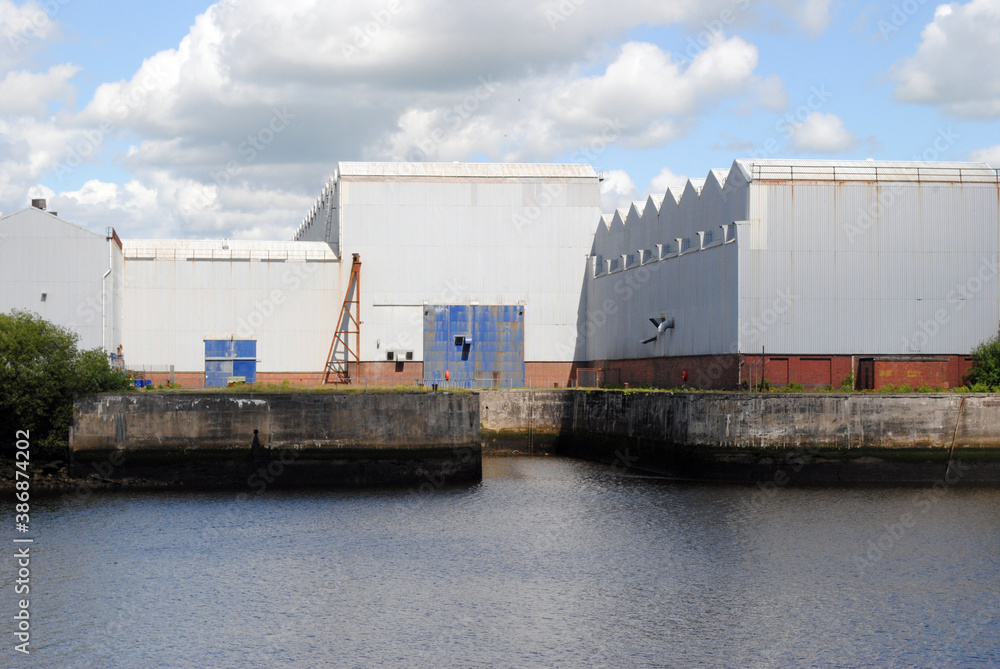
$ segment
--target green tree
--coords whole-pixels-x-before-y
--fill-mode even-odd
[[[0,444],[5,444],[4,455],[10,455],[16,430],[29,430],[32,444],[43,449],[63,448],[68,442],[68,435],[73,416],[73,401],[82,394],[129,389],[129,379],[124,372],[112,369],[103,350],[97,349],[81,351],[77,350],[78,334],[53,324],[30,312],[13,311],[8,314],[0,314]]]
[[[971,352],[972,366],[964,381],[969,385],[975,385],[993,388],[1000,386],[1000,335],[979,345]]]

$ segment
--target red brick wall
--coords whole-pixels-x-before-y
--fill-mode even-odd
[[[720,355],[597,361],[585,363],[553,362],[529,362],[525,364],[526,385],[537,388],[574,386],[580,368],[601,368],[606,381],[616,384],[628,383],[632,386],[675,387],[686,386],[709,389],[735,389],[743,381],[760,381],[761,356],[744,355],[740,366],[740,355]],[[785,385],[791,381],[803,384],[809,390],[830,385],[838,389],[841,382],[852,370],[852,361],[857,375],[858,358],[850,356],[797,356],[765,355],[765,377],[772,386]],[[917,386],[925,385],[949,388],[960,386],[971,365],[969,356],[939,356],[940,360],[874,361],[874,388],[878,389],[887,384]],[[360,377],[375,385],[412,385],[424,375],[421,361],[397,362],[361,362]],[[262,372],[257,375],[258,382],[279,384],[286,380],[298,386],[322,384],[322,373],[298,373]],[[175,382],[186,388],[204,387],[204,372],[175,372]],[[144,376],[155,385],[163,385],[171,378],[168,372],[149,372]],[[688,374],[686,384],[682,375],[685,370]]]
[[[539,388],[548,388],[557,387],[562,388],[569,387],[575,383],[577,368],[587,366],[581,363],[565,362],[525,362],[525,386]]]
[[[806,389],[817,389],[829,386],[839,388],[841,381],[851,373],[853,356],[802,356],[764,355],[764,378],[773,386],[784,386],[791,382],[802,384]],[[755,384],[761,379],[761,355],[743,355],[742,380]]]
[[[678,387],[685,385],[696,388],[713,389],[729,389],[737,387],[739,383],[739,373],[738,356],[734,355],[668,357],[628,360],[608,360],[589,363],[585,366],[605,369],[605,378],[612,380],[617,375],[621,384],[627,383],[631,386]],[[687,371],[687,381],[682,375]]]
[[[396,362],[382,361],[376,362],[361,362],[359,368],[359,378],[367,383],[377,385],[415,385],[416,380],[423,378],[423,361]]]
[[[945,389],[961,384],[951,377],[958,368],[958,356],[954,360],[950,358],[946,360],[936,361],[883,361],[876,359],[874,363],[875,390],[881,388],[888,384],[899,386],[906,385],[912,388],[925,385],[933,387],[940,386]]]

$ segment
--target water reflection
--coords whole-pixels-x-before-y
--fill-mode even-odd
[[[183,667],[366,666],[967,666],[1000,664],[1000,491],[949,489],[923,512],[914,489],[783,489],[752,505],[753,487],[678,483],[561,458],[498,458],[485,460],[483,483],[422,494],[401,490],[382,491],[93,495],[89,500],[40,499],[33,607],[33,653],[27,666]],[[884,535],[909,511],[916,521],[888,545]],[[863,565],[869,543],[881,541],[886,549]]]

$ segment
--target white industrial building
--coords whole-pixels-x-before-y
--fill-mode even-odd
[[[607,217],[600,214],[598,175],[587,165],[416,163],[341,163],[291,242],[119,240],[112,230],[98,235],[34,207],[0,219],[1,310],[27,309],[80,331],[82,346],[124,351],[126,365],[162,382],[170,374],[187,388],[242,374],[260,380],[458,383],[464,385],[569,385],[579,381],[726,388],[766,379],[773,384],[835,385],[852,373],[861,385],[956,385],[967,368],[969,350],[996,333],[1000,317],[1000,185],[997,171],[982,163],[738,160],[733,165]]]
[[[598,228],[587,296],[589,319],[586,359],[635,383],[732,387],[744,381],[799,382],[813,386],[837,385],[852,372],[861,385],[955,385],[967,369],[970,349],[997,333],[1000,314],[997,268],[1000,261],[1000,188],[997,171],[982,163],[925,163],[917,162],[736,160],[729,170],[712,170],[704,181],[689,180],[685,188],[617,213]]]
[[[30,311],[74,331],[79,335],[78,346],[83,349],[102,348],[115,354],[122,342],[123,290],[123,264],[122,243],[112,229],[101,235],[59,218],[56,212],[45,211],[45,200],[35,200],[32,207],[0,217],[0,314],[16,309]]]
[[[523,372],[497,376],[497,383],[567,384],[573,377],[573,364],[583,355],[584,343],[579,334],[584,316],[583,288],[595,231],[600,220],[599,179],[589,165],[420,163],[341,163],[296,234],[294,239],[325,242],[343,255],[342,286],[348,286],[352,254],[361,256],[361,378],[436,378],[425,367],[426,306],[462,305],[523,307]],[[438,351],[456,359],[448,370],[452,377],[474,363],[480,342],[473,341],[466,352],[451,339],[454,351]],[[492,369],[465,370],[473,380],[493,382],[496,363]],[[491,327],[480,319],[463,327]],[[472,335],[464,330],[451,335]],[[489,354],[506,355],[502,349]]]

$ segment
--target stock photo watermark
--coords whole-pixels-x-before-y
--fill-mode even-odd
[[[876,24],[879,34],[883,40],[888,40],[890,35],[897,32],[919,13],[921,9],[927,2],[927,0],[904,0],[903,2],[892,5],[889,14],[879,18]]]
[[[342,55],[349,61],[358,56],[372,44],[392,22],[400,14],[411,4],[413,0],[389,0],[384,8],[370,12],[372,20],[362,24],[352,26],[349,32],[353,44],[347,44],[342,47]]]
[[[880,188],[874,202],[868,207],[860,212],[854,221],[844,227],[844,231],[848,238],[848,242],[852,244],[859,238],[864,236],[874,225],[879,212],[893,207],[899,198],[909,191],[909,187],[904,183],[890,183],[884,187]],[[914,155],[911,160],[930,162],[936,161],[949,151],[961,136],[949,128],[939,128],[933,140],[919,155]]]
[[[423,162],[431,159],[437,154],[436,148],[444,143],[451,132],[458,130],[467,120],[473,117],[483,103],[489,100],[502,84],[493,80],[493,74],[478,77],[479,84],[473,92],[444,112],[443,119],[449,124],[448,128],[436,128],[431,131],[428,136],[418,142],[407,154],[406,162]]]
[[[22,47],[26,46],[30,41],[44,37],[48,28],[50,28],[63,7],[70,4],[71,0],[38,0],[39,9],[27,16],[21,15],[22,20],[20,26],[13,26],[14,32],[8,36],[8,43],[14,54],[18,54]]]
[[[928,514],[944,496],[949,488],[959,482],[965,473],[966,467],[959,458],[950,462],[942,480],[934,482],[931,487],[920,492],[913,496],[909,509],[897,517],[894,522],[886,522],[882,524],[883,530],[877,538],[866,542],[862,553],[853,555],[851,561],[861,575],[865,576],[869,569],[878,563],[916,527],[920,519]]]
[[[163,83],[163,74],[152,70],[144,76],[139,85],[118,99],[112,108],[110,120],[104,120],[95,128],[84,130],[81,137],[69,146],[65,158],[56,165],[55,174],[61,182],[88,159],[98,154],[107,136],[119,128],[129,117],[137,106],[143,103],[149,95]]]

